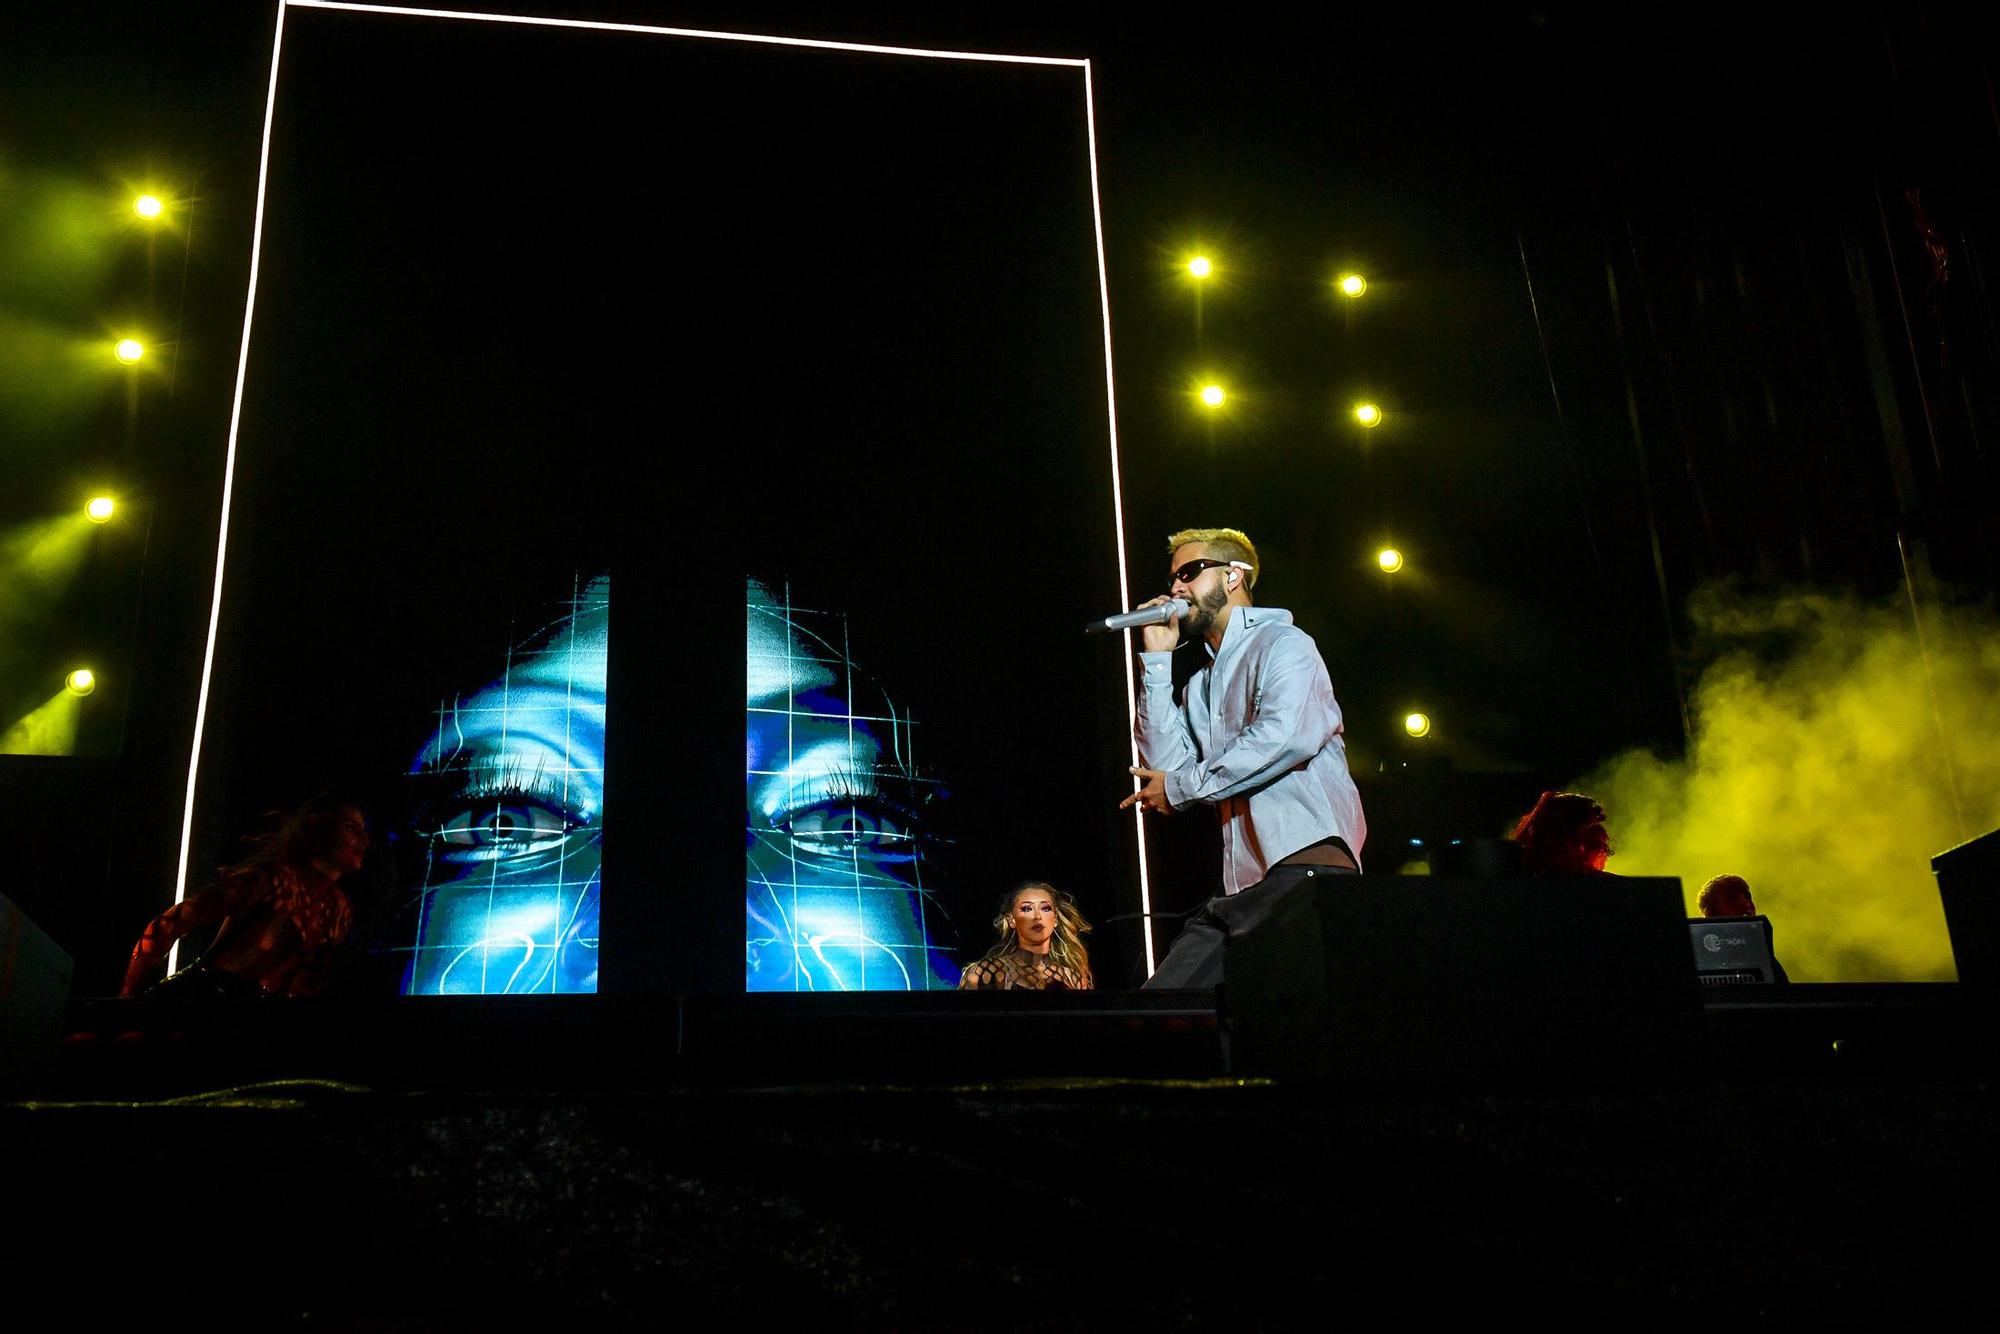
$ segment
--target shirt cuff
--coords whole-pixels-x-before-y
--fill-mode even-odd
[[[1171,651],[1149,652],[1142,651],[1139,655],[1143,683],[1147,685],[1172,685],[1172,659],[1173,655]]]

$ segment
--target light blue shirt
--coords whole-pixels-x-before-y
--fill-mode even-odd
[[[1366,829],[1361,803],[1345,759],[1342,718],[1324,662],[1311,637],[1293,625],[1290,612],[1268,607],[1237,606],[1228,620],[1219,649],[1203,648],[1213,659],[1188,682],[1184,706],[1173,702],[1171,652],[1141,652],[1142,684],[1135,730],[1144,767],[1164,771],[1167,802],[1177,810],[1196,803],[1215,805],[1222,833],[1224,890],[1231,895],[1260,881],[1275,862],[1325,838],[1338,835],[1359,860]]]

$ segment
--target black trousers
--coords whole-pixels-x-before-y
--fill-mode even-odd
[[[1358,874],[1354,868],[1328,865],[1286,864],[1273,867],[1263,879],[1234,895],[1217,894],[1190,916],[1155,973],[1143,985],[1144,989],[1175,990],[1215,989],[1224,981],[1224,958],[1228,937],[1246,932],[1264,921],[1289,889],[1320,877]]]

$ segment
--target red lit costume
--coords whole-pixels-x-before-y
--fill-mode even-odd
[[[161,963],[173,942],[192,932],[220,923],[213,942],[199,962],[169,981],[196,975],[180,987],[213,995],[254,994],[289,996],[313,994],[325,989],[330,955],[346,938],[352,926],[352,904],[334,879],[308,885],[291,866],[273,862],[228,870],[215,883],[168,909],[147,926],[132,954],[122,994],[134,995]]]

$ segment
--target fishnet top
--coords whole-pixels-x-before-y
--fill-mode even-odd
[[[1047,956],[1015,950],[1006,954],[981,960],[966,968],[959,982],[959,989],[976,990],[1030,989],[1087,990],[1095,988],[1090,972],[1051,962]]]
[[[122,994],[131,995],[158,966],[171,943],[192,931],[219,923],[218,934],[202,958],[205,963],[257,983],[268,993],[279,995],[307,994],[325,988],[324,957],[348,936],[353,920],[352,903],[336,882],[327,882],[309,888],[292,868],[279,862],[225,871],[218,881],[162,913],[146,929],[132,955]]]

